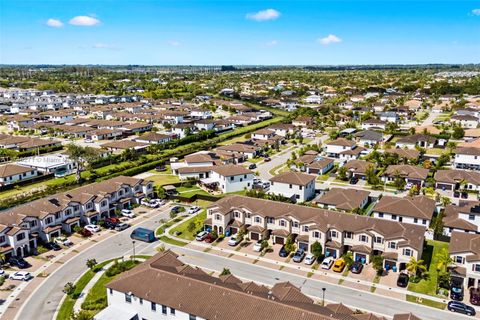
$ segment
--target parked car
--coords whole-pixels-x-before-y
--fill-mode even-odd
[[[321,268],[324,269],[329,270],[332,266],[334,262],[334,258],[332,257],[327,257],[322,261],[321,266]]]
[[[357,261],[355,261],[350,268],[351,272],[355,274],[360,274],[363,269],[363,264],[361,262]]]
[[[265,159],[264,157],[264,162],[270,162],[271,161],[270,157],[266,157]]]
[[[199,211],[201,209],[197,206],[192,206],[188,209],[188,213],[191,214],[193,214]]]
[[[204,241],[207,243],[212,243],[217,239],[210,233],[205,237]]]
[[[91,232],[92,233],[96,233],[100,231],[101,229],[98,225],[94,225],[91,224],[87,225],[83,228]]]
[[[88,237],[92,236],[93,233],[87,229],[84,228],[80,230],[79,233],[80,235],[84,237]]]
[[[400,273],[397,279],[397,286],[399,287],[406,288],[409,282],[409,275],[405,273]]]
[[[450,298],[453,300],[459,301],[463,301],[464,294],[463,283],[461,283],[458,281],[456,282],[452,280],[450,287]]]
[[[53,242],[49,242],[44,245],[48,250],[58,251],[62,249],[61,248],[57,243]]]
[[[305,256],[305,251],[303,249],[299,249],[294,253],[293,260],[294,262],[299,263],[302,261]]]
[[[252,170],[257,168],[256,164],[253,163],[249,165],[248,168],[248,169]]]
[[[198,241],[202,241],[207,237],[208,233],[207,231],[202,231],[198,233],[197,232],[196,239]]]
[[[115,217],[109,217],[104,219],[106,220],[104,221],[107,221],[114,224],[117,224],[121,222],[119,218]]]
[[[349,182],[349,183],[353,185],[358,183],[358,178],[356,177],[352,177]]]
[[[12,256],[14,257],[10,257],[9,261],[8,261],[11,266],[15,266],[21,269],[29,268],[30,264],[22,258],[20,257],[16,257]]]
[[[132,210],[126,209],[122,209],[121,211],[121,215],[125,217],[132,218],[136,217],[135,216],[135,215]]]
[[[0,276],[2,276],[2,277],[6,275],[5,270],[1,269],[0,270]]]
[[[270,187],[270,182],[263,182],[262,186],[264,190],[265,189],[269,189]]]
[[[257,178],[254,178],[253,180],[253,184],[256,185],[261,183],[261,179]]]
[[[335,261],[335,262],[332,269],[335,272],[342,272],[345,267],[346,263],[345,262],[342,258],[340,258]]]
[[[476,312],[474,308],[463,303],[458,301],[450,301],[449,303],[448,301],[447,309],[452,312],[456,312],[464,314],[471,316],[475,316],[476,314]]]
[[[258,252],[262,251],[262,242],[263,242],[262,240],[258,240],[253,246],[253,251]]]
[[[151,208],[157,208],[159,205],[160,204],[156,201],[151,199],[147,199],[145,198],[141,200],[140,204],[148,207]]]
[[[474,305],[480,305],[480,289],[471,287],[473,288],[470,288],[470,303]]]
[[[58,244],[66,246],[70,246],[73,245],[73,242],[69,239],[66,237],[58,237],[53,240]]]
[[[307,255],[306,256],[304,262],[307,265],[312,265],[315,261],[316,259],[314,255],[310,254],[309,254]]]
[[[127,223],[120,223],[115,226],[115,230],[120,231],[122,231],[130,227],[131,226]]]
[[[170,211],[171,213],[178,214],[180,211],[182,207],[180,206],[176,206],[172,207]]]
[[[104,228],[112,230],[115,229],[115,228],[117,224],[105,220],[103,223],[103,226]]]
[[[34,277],[29,273],[31,272],[22,271],[18,271],[9,275],[9,279],[16,280],[27,281]]]
[[[286,257],[288,256],[288,252],[286,251],[285,246],[282,246],[279,252],[279,256],[282,257]]]
[[[87,143],[93,143],[93,140],[91,139],[86,138],[85,140],[84,138],[84,142]]]
[[[240,238],[237,237],[237,235],[233,235],[228,241],[228,245],[231,246],[235,246],[240,242]]]

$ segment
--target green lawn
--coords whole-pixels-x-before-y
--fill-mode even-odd
[[[180,241],[173,239],[170,238],[166,236],[162,236],[158,239],[161,241],[171,245],[183,247],[184,246],[188,244],[185,242]]]
[[[438,263],[436,257],[442,248],[448,248],[448,243],[439,241],[429,240],[424,248],[422,257],[428,269],[429,276],[426,280],[422,280],[417,283],[409,283],[408,290],[415,292],[436,296],[437,278],[438,271],[436,267]]]
[[[159,186],[171,184],[180,182],[180,179],[175,175],[159,174],[148,177],[147,179],[152,181],[157,185]]]
[[[426,154],[433,155],[441,155],[445,153],[448,153],[448,151],[447,149],[435,148],[430,148],[426,150]]]
[[[439,302],[427,299],[423,299],[410,295],[406,295],[406,299],[407,301],[415,303],[420,304],[431,307],[441,309],[445,309],[446,305],[446,304]]]
[[[61,320],[70,319],[72,314],[75,303],[81,293],[86,286],[95,275],[95,271],[89,270],[83,274],[79,280],[75,284],[75,289],[73,294],[67,295],[63,301],[62,305],[61,305],[57,315],[57,320]],[[109,260],[96,265],[96,269],[100,270],[100,269],[113,260]]]
[[[203,227],[203,223],[206,218],[206,210],[203,210],[201,213],[183,222],[179,225],[170,231],[170,234],[174,235],[176,231],[177,233],[176,237],[191,241],[194,240],[196,233],[202,229]],[[195,228],[193,231],[189,231],[188,228],[189,224],[193,221],[195,224]]]
[[[182,221],[185,217],[186,216],[179,216],[181,217],[177,217],[165,223],[157,229],[156,234],[158,236],[163,235],[164,231],[165,233],[165,229],[166,229],[178,222]]]
[[[189,198],[196,194],[209,195],[211,195],[209,193],[202,189],[201,189],[197,186],[193,186],[188,188],[186,187],[177,187],[177,189],[176,189],[179,193],[180,196]]]

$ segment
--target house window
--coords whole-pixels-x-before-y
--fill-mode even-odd
[[[139,302],[142,306],[143,304],[143,298],[139,298]]]
[[[55,219],[57,219],[57,220],[61,218],[61,212],[59,212],[55,214]]]
[[[250,218],[251,216],[251,214],[250,213],[246,213],[246,218]]]
[[[173,308],[170,308],[170,313],[171,315],[175,315],[175,311],[177,311]]]
[[[195,315],[191,315],[190,313],[189,318],[189,320],[196,320],[196,316]]]
[[[374,242],[377,243],[383,243],[383,238],[379,236],[375,236],[374,238]]]
[[[313,233],[313,237],[316,238],[320,238],[320,232],[316,231],[314,232]]]
[[[378,213],[379,218],[383,218],[384,214],[382,213]]]
[[[422,224],[425,225],[427,224],[427,220],[425,219],[423,219]]]
[[[299,222],[295,221],[294,223],[293,221],[293,227],[298,228],[299,226]]]
[[[267,217],[267,223],[271,223],[270,224],[274,223],[274,218],[271,217]]]
[[[254,221],[256,222],[254,223],[261,223],[261,218],[259,217],[255,217]]]
[[[391,218],[392,220],[396,220],[397,219],[397,215],[392,215]]]
[[[240,216],[239,212],[234,212],[234,216],[235,218],[239,218]]]
[[[403,255],[406,256],[412,256],[412,250],[411,250],[407,248],[403,250]]]
[[[365,235],[360,235],[359,240],[362,242],[368,242],[368,237]]]
[[[101,206],[106,206],[107,205],[107,201],[102,201],[101,204]]]
[[[280,220],[279,222],[280,226],[284,227],[286,224],[285,220]]]
[[[109,288],[109,293],[110,295],[113,294],[113,289]]]
[[[309,226],[303,226],[303,230],[304,232],[308,232],[309,230]]]
[[[418,223],[418,219],[416,218],[414,218],[414,223]]]
[[[330,237],[335,238],[337,237],[337,231],[333,230],[332,230],[328,233],[330,233]]]
[[[462,256],[456,256],[455,258],[455,262],[459,264],[463,264],[464,262],[464,260]]]
[[[469,214],[469,215],[468,219],[471,220],[475,220],[475,215],[473,214]]]
[[[162,314],[166,315],[167,313],[167,307],[163,305],[162,306]]]
[[[289,188],[292,189],[292,184],[291,185],[290,183]]]
[[[345,234],[345,238],[350,239],[354,238],[353,237],[353,232],[350,232],[346,231]]]
[[[21,241],[21,240],[25,239],[25,233],[21,233],[16,236],[17,240],[17,241]]]
[[[388,247],[388,248],[392,249],[396,249],[396,243],[394,242],[389,242]]]
[[[303,187],[301,186],[299,186],[299,190],[302,190]]]
[[[234,181],[234,177],[232,175],[230,178],[230,181]]]
[[[221,218],[219,214],[216,214],[215,216],[215,220],[221,220]]]
[[[130,303],[132,302],[132,298],[130,294],[126,293],[125,294],[125,302]]]
[[[151,303],[151,309],[152,311],[156,311],[156,303],[152,302]]]

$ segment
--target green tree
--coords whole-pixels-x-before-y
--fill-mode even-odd
[[[98,152],[94,148],[90,147],[85,147],[73,144],[69,144],[66,148],[66,153],[71,160],[75,162],[77,166],[76,171],[76,180],[78,183],[81,179],[81,172],[85,170],[94,160],[98,158]]]
[[[315,241],[315,243],[311,245],[311,250],[310,250],[313,255],[316,259],[317,260],[323,256],[323,248],[321,244],[317,241]]]
[[[413,257],[411,257],[411,258],[407,264],[406,265],[406,270],[411,274],[415,276],[422,273],[426,272],[427,269],[425,265],[423,260],[418,260]]]
[[[86,265],[89,269],[93,270],[93,269],[97,264],[97,263],[96,259],[88,259],[86,263]]]
[[[453,129],[452,138],[457,139],[462,139],[464,136],[465,132],[463,128],[459,126],[457,126]]]
[[[64,285],[64,289],[62,290],[65,294],[69,295],[73,294],[74,290],[75,292],[76,287],[72,282],[68,282]]]
[[[353,258],[353,253],[351,251],[347,251],[342,255],[342,259],[345,261],[347,268],[350,268],[350,265],[351,267],[354,261]]]
[[[348,179],[347,176],[347,168],[344,166],[340,167],[337,171],[337,178],[341,180],[346,181]]]
[[[193,233],[196,228],[196,225],[194,221],[190,221],[187,226],[187,230],[191,233]]]
[[[226,268],[223,268],[222,273],[221,271],[220,276],[231,275],[231,273],[230,269]]]
[[[436,255],[437,262],[437,266],[436,267],[438,272],[447,272],[447,267],[453,263],[453,259],[451,257],[447,248],[442,248]]]
[[[288,236],[285,245],[285,249],[288,254],[289,254],[295,251],[296,250],[296,246],[291,236]]]
[[[372,265],[373,267],[376,271],[379,276],[383,275],[384,268],[383,263],[384,263],[384,259],[382,256],[378,255],[374,255],[372,258]]]

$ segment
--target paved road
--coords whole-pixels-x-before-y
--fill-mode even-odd
[[[127,229],[93,246],[62,265],[62,267],[48,277],[29,298],[25,303],[20,313],[17,313],[16,319],[22,320],[24,319],[51,320],[63,296],[62,289],[67,282],[73,282],[87,270],[86,263],[87,259],[95,258],[98,262],[122,256],[132,255],[133,247],[130,237],[130,229]],[[163,207],[160,214],[146,220],[134,227],[144,227],[153,229],[161,225],[160,219],[168,219],[169,215],[169,207]],[[135,254],[143,254],[146,249],[150,247],[149,253],[155,252],[154,248],[158,246],[158,241],[151,244],[138,241],[135,242]]]
[[[180,254],[180,259],[186,263],[210,270],[220,271],[225,267],[229,268],[234,274],[242,278],[269,285],[282,281],[289,281],[298,286],[307,294],[321,299],[322,287],[326,288],[326,301],[341,302],[352,307],[388,316],[398,313],[412,312],[421,316],[423,320],[456,319],[469,319],[462,316],[439,310],[390,298],[380,295],[357,290],[350,288],[331,284],[260,266],[193,250],[192,249],[175,247],[174,251]],[[65,283],[76,280],[86,269],[85,263],[87,259],[92,258],[103,260],[132,254],[131,240],[129,236],[130,232],[127,230],[93,246],[67,262],[54,273],[50,275],[25,303],[23,308],[17,315],[17,319],[51,320],[63,296],[62,290]],[[160,225],[159,220],[168,216],[169,208],[164,208],[161,214],[146,220],[138,225],[152,229]],[[159,245],[158,241],[152,244],[136,242],[136,254],[156,254],[155,248]]]

